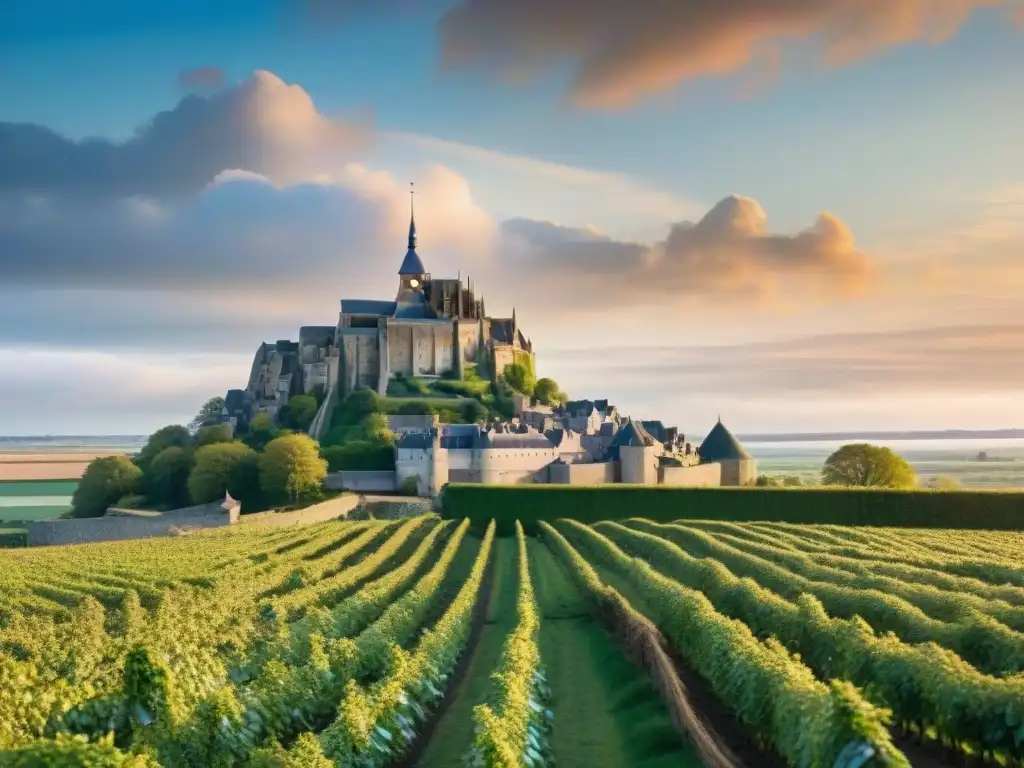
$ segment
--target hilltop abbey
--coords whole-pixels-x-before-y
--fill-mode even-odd
[[[470,284],[464,285],[461,278],[433,278],[418,253],[414,209],[410,215],[407,249],[398,271],[398,288],[394,300],[342,299],[337,325],[300,327],[298,342],[262,343],[255,355],[246,390],[231,390],[226,405],[229,413],[265,411],[274,417],[293,395],[321,390],[342,399],[353,390],[366,387],[384,396],[389,382],[397,375],[426,379],[437,377],[463,378],[469,366],[488,372],[503,371],[507,364],[519,361],[532,365],[533,350],[531,341],[518,326],[514,308],[509,318],[488,317],[482,296],[477,298]]]

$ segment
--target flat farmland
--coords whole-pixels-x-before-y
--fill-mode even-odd
[[[334,522],[286,528],[244,526],[171,538],[0,552],[0,765],[519,766],[649,766],[1022,765],[1024,749],[1024,533],[1009,532],[631,519],[587,525],[569,520],[538,523],[536,535],[495,536],[496,527],[425,516],[396,521]]]

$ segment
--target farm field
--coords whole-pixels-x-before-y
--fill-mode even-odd
[[[256,525],[199,532],[180,537],[77,546],[0,551],[0,766],[594,766],[935,766],[1024,765],[1024,533],[697,521],[539,522],[536,535],[495,536],[496,529],[430,515],[396,521],[335,522],[283,528]]]
[[[0,526],[9,521],[27,521],[57,518],[70,508],[72,496],[77,485],[77,481],[59,480],[0,481]]]

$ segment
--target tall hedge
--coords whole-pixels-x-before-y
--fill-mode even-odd
[[[614,485],[594,486],[448,484],[443,495],[444,516],[457,519],[467,517],[484,526],[492,518],[497,521],[499,535],[512,535],[516,518],[532,532],[537,521],[571,518],[585,523],[639,517],[665,522],[684,518],[735,521],[764,521],[874,526],[1024,530],[1024,492],[900,490],[853,488],[673,488],[653,486]]]

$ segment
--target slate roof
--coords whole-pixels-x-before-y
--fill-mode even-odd
[[[666,442],[666,429],[663,423],[659,420],[649,420],[647,421],[641,421],[640,423],[646,431],[647,431],[660,442]]]
[[[699,447],[698,453],[702,461],[710,462],[732,460],[752,459],[753,458],[739,442],[719,420]]]
[[[341,310],[343,314],[358,315],[393,316],[397,307],[397,302],[391,301],[354,299],[342,299],[341,304]]]
[[[401,434],[396,441],[396,447],[400,449],[425,450],[431,447],[433,438],[431,432],[412,432]]]
[[[405,319],[432,319],[436,318],[436,313],[432,310],[430,306],[423,302],[398,302],[393,313],[394,318]]]
[[[405,276],[410,275],[426,275],[426,270],[420,257],[414,248],[410,247],[407,252],[401,265],[399,271],[399,275]]]
[[[640,422],[627,418],[625,423],[618,432],[612,442],[610,447],[613,449],[625,446],[637,447],[644,446],[654,446],[657,442],[644,428]]]

